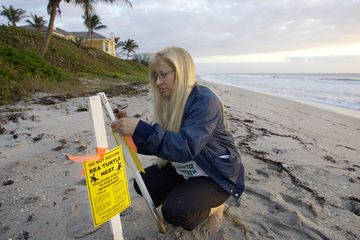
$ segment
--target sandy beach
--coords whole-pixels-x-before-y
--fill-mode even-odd
[[[212,239],[360,239],[360,119],[308,105],[280,98],[236,88],[202,82],[213,90],[223,100],[231,131],[235,137],[236,145],[241,153],[246,173],[246,189],[239,204],[230,199],[227,203],[222,229]],[[97,229],[93,228],[84,178],[81,174],[82,165],[68,161],[64,154],[89,155],[95,152],[90,116],[86,97],[69,98],[65,96],[49,97],[40,93],[29,100],[0,107],[0,239],[112,239],[109,224],[105,224]],[[155,222],[143,199],[136,194],[132,187],[133,177],[128,173],[132,205],[120,215],[125,239],[139,240],[144,239],[205,239],[200,229],[190,232],[170,226],[165,234],[159,233]],[[140,117],[144,120],[151,121],[151,97],[147,86],[137,86],[131,95],[120,95],[108,96],[112,105],[128,103],[128,116]],[[143,165],[148,166],[154,163],[154,157],[140,155]],[[110,148],[115,146],[108,126],[108,138]],[[106,118],[106,125],[111,123]]]

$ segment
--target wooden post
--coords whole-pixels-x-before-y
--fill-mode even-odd
[[[124,140],[123,136],[122,136],[118,133],[117,132],[119,143],[123,148],[123,154],[129,165],[133,175],[149,208],[154,217],[157,224],[160,232],[165,233],[166,229],[165,225],[154,204],[151,197],[141,176],[133,160],[133,158]],[[108,115],[111,121],[115,121],[116,119],[114,115],[111,107],[109,103],[105,94],[105,93],[102,92],[97,94],[101,97],[101,102],[105,107]]]
[[[92,96],[94,97],[89,97],[89,107],[90,109],[93,126],[93,134],[95,137],[96,146],[99,147],[104,148],[108,148],[108,144],[107,140],[104,120],[101,102],[100,96]],[[112,231],[113,240],[124,240],[121,222],[120,215],[118,214],[110,220],[111,231]]]

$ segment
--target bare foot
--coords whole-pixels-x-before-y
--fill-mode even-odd
[[[206,222],[204,223],[203,227],[203,231],[206,236],[211,236],[215,234],[220,230],[223,218],[223,215],[225,204],[223,204],[215,208],[212,208],[209,216]]]

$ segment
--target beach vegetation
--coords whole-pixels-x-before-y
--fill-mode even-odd
[[[35,14],[34,16],[31,12],[30,18],[31,16],[31,20],[29,19],[26,20],[27,24],[28,23],[39,32],[45,27],[46,21],[43,16],[38,16]]]
[[[7,18],[9,22],[8,25],[11,26],[16,27],[16,23],[20,21],[22,19],[26,17],[26,11],[20,8],[19,9],[15,9],[11,4],[7,9],[3,4],[2,6],[2,10],[0,11],[0,15],[5,17]]]
[[[0,29],[0,104],[4,104],[19,100],[36,92],[79,93],[85,93],[91,91],[100,91],[115,85],[125,83],[145,83],[147,77],[148,69],[142,65],[138,63],[121,59],[110,55],[100,50],[83,47],[69,40],[64,39],[60,37],[54,37],[49,46],[49,52],[43,59],[37,51],[39,44],[44,40],[44,34],[36,31],[32,31],[20,28],[9,27],[2,25]]]
[[[122,41],[121,43],[120,38],[121,37],[114,37],[115,44],[115,48],[116,54],[117,56],[121,57],[121,52],[116,51],[120,48],[121,48]]]
[[[126,41],[121,41],[120,40],[119,45],[122,49],[123,54],[124,53],[128,60],[132,53],[135,53],[135,50],[139,48],[138,44],[135,41],[135,40],[128,38],[130,39],[124,40]]]

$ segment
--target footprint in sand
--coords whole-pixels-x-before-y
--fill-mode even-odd
[[[256,171],[257,175],[261,176],[267,179],[269,178],[269,174],[264,171],[260,169],[256,169]]]
[[[325,160],[331,163],[336,163],[336,160],[331,156],[327,155],[323,157]]]
[[[280,193],[280,194],[284,201],[290,205],[292,207],[298,210],[307,218],[309,218],[313,220],[318,216],[318,212],[319,210],[313,204],[309,203],[308,203],[300,199],[298,199],[284,193]]]
[[[313,220],[316,220],[317,212],[312,210],[315,209],[310,205],[300,200],[294,198],[286,194],[280,193],[279,199],[274,199],[275,203],[272,207],[270,212],[273,214],[270,214],[265,217],[267,222],[269,222],[269,228],[280,236],[286,239],[330,239],[326,234],[324,230],[319,227]],[[281,200],[286,200],[285,203]]]
[[[271,193],[263,189],[248,187],[246,193],[256,198],[253,200],[262,204],[260,205],[265,207],[261,210],[265,213],[263,214],[264,223],[268,229],[263,234],[270,234],[275,239],[329,239],[324,230],[319,227],[315,222],[317,215],[317,211],[314,206],[296,198],[283,193],[277,194]]]
[[[344,200],[344,204],[343,204],[345,208],[346,209],[354,214],[358,216],[360,216],[360,199],[356,198],[357,197],[350,196]]]

